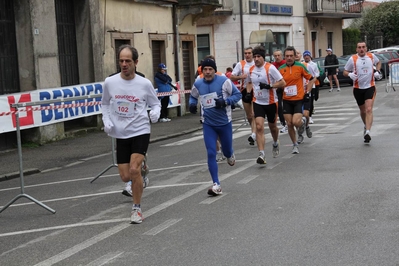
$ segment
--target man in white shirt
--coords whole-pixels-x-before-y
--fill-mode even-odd
[[[381,63],[375,55],[367,52],[367,47],[365,42],[358,42],[356,50],[357,54],[350,57],[346,65],[343,74],[344,76],[349,77],[353,80],[353,94],[359,108],[361,118],[364,124],[364,142],[369,143],[371,139],[370,132],[373,121],[373,106],[376,93],[375,83],[375,79],[379,79],[381,74],[380,71],[381,67]],[[374,65],[376,65],[376,71],[374,71]]]
[[[253,115],[253,110],[252,99],[253,97],[252,92],[250,92],[246,89],[247,85],[246,81],[250,67],[254,65],[254,63],[252,51],[252,47],[248,47],[244,49],[244,55],[245,59],[237,63],[233,70],[232,74],[230,78],[233,82],[236,81],[241,81],[241,85],[240,89],[242,96],[242,100],[247,119],[251,127],[251,134],[248,139],[250,145],[254,145],[256,140],[256,130],[255,121]]]
[[[277,157],[279,154],[279,142],[278,140],[279,130],[277,126],[278,108],[278,99],[276,89],[278,87],[284,87],[286,84],[281,74],[275,66],[265,61],[265,48],[262,46],[258,46],[253,49],[253,53],[255,65],[249,69],[249,74],[246,81],[248,92],[253,92],[253,106],[256,128],[256,137],[259,154],[256,162],[259,164],[266,164],[266,161],[264,149],[265,142],[264,127],[265,118],[267,118],[268,124],[273,140],[273,150],[272,148],[273,157]]]
[[[138,53],[136,49],[129,45],[122,45],[118,52],[119,64],[122,72],[105,79],[102,98],[102,107],[104,130],[111,137],[116,138],[117,148],[117,161],[119,173],[123,181],[126,182],[132,192],[133,204],[131,215],[131,223],[142,223],[141,199],[143,191],[143,181],[141,173],[141,168],[148,148],[150,137],[150,121],[155,124],[160,116],[160,110],[161,106],[152,83],[147,79],[140,76],[135,73],[135,69],[138,62]],[[148,116],[147,109],[149,105],[152,109]]]

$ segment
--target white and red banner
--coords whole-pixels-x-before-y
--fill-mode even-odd
[[[21,129],[33,128],[89,116],[101,114],[101,97],[82,99],[73,99],[78,97],[90,95],[102,94],[103,81],[97,83],[83,84],[67,87],[44,89],[4,95],[0,95],[0,133],[10,132],[16,130],[16,121],[15,114],[18,110],[20,125]],[[165,94],[170,96],[169,108],[181,105],[181,94],[191,92],[189,91],[175,91]],[[34,106],[28,106],[17,110],[11,106],[11,104],[22,103],[31,103],[36,101],[38,104]],[[60,98],[60,102],[48,103],[40,104],[40,101],[56,100]],[[164,96],[165,93],[160,94],[159,96]]]

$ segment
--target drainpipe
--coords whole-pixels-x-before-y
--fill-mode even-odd
[[[174,57],[175,65],[174,63],[175,71],[175,78],[176,82],[179,82],[181,88],[183,84],[181,80],[180,79],[180,63],[179,59],[180,41],[179,31],[178,24],[178,15],[177,4],[173,4],[172,13],[173,18],[172,21],[173,25],[174,45]],[[181,105],[178,115],[179,116],[183,115],[181,110],[185,110],[185,105],[182,101],[182,107]]]
[[[242,4],[243,4],[242,0],[239,0],[239,5],[240,9],[239,7],[240,15],[240,28],[241,44],[241,52],[242,60],[244,60],[244,38],[243,21],[243,11]]]

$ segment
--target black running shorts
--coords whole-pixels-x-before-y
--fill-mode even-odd
[[[148,149],[150,137],[150,134],[143,134],[145,135],[141,135],[126,139],[116,139],[117,153],[117,164],[121,164],[130,163],[130,159],[131,155],[135,153],[139,154],[146,155]]]
[[[353,90],[353,94],[358,106],[360,106],[364,104],[366,100],[370,99],[374,99],[374,98],[376,94],[376,90],[375,86],[373,86],[371,87],[366,89],[362,89],[354,88]]]

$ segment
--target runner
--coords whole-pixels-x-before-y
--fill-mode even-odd
[[[373,106],[376,94],[375,79],[379,79],[381,75],[380,71],[381,67],[381,63],[375,55],[367,52],[367,47],[365,42],[358,42],[356,50],[358,53],[350,57],[345,67],[343,75],[347,77],[349,76],[353,81],[353,94],[360,111],[360,116],[364,125],[364,142],[368,144],[371,140],[371,136],[370,132],[373,121]],[[373,66],[376,65],[376,72],[374,72]]]
[[[253,105],[256,127],[256,136],[259,155],[256,161],[259,164],[266,164],[265,152],[264,150],[265,142],[264,127],[265,117],[267,117],[268,125],[273,139],[272,150],[273,157],[277,157],[279,154],[279,139],[278,141],[279,130],[277,126],[278,108],[278,99],[276,89],[276,87],[285,87],[285,82],[282,76],[275,66],[265,61],[266,52],[264,46],[258,46],[253,49],[253,53],[255,65],[249,69],[249,74],[246,81],[248,91],[254,94],[254,100]]]
[[[283,96],[283,107],[284,117],[288,126],[288,131],[293,145],[292,154],[299,154],[298,144],[295,132],[295,126],[297,129],[298,135],[302,135],[305,129],[305,124],[302,119],[302,110],[303,100],[306,94],[310,93],[312,87],[316,79],[310,74],[302,63],[294,61],[297,56],[295,48],[290,46],[285,49],[284,54],[286,64],[280,67],[279,70],[283,77],[286,83]],[[309,81],[305,90],[304,86],[303,77],[304,78]]]

